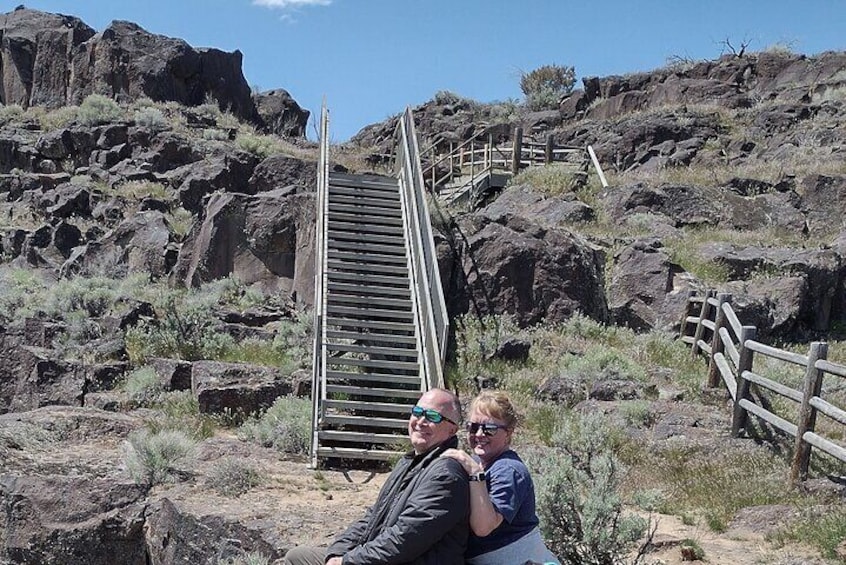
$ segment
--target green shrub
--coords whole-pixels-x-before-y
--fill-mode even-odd
[[[146,427],[153,433],[169,430],[180,430],[197,440],[205,439],[213,436],[216,426],[214,419],[207,415],[200,413],[198,399],[189,391],[170,391],[159,395],[154,405],[155,415],[145,421]]]
[[[38,304],[42,302],[46,289],[46,285],[34,271],[23,269],[0,270],[0,314],[4,314],[11,318],[20,318],[32,315]]]
[[[124,454],[124,462],[133,480],[140,484],[151,485],[159,484],[172,480],[177,474],[178,470],[177,466],[191,456],[196,446],[196,442],[181,431],[175,430],[168,430],[152,433],[147,430],[140,430],[130,434]]]
[[[253,154],[262,159],[282,152],[281,146],[272,136],[247,133],[237,135],[235,142],[237,146],[243,150]]]
[[[66,319],[69,314],[75,312],[80,312],[89,317],[95,318],[107,314],[120,297],[119,286],[119,280],[101,276],[92,277],[76,277],[59,281],[49,289],[49,293],[42,306],[42,311],[50,317],[61,319]]]
[[[774,533],[767,536],[770,541],[781,544],[792,541],[813,545],[821,551],[823,556],[828,559],[838,559],[838,553],[837,549],[846,539],[846,511],[839,505],[833,508],[826,508],[823,512],[819,509],[806,511],[806,515],[800,519]]]
[[[697,541],[689,538],[683,539],[680,544],[680,550],[683,560],[688,561],[705,561],[706,555],[704,550]]]
[[[113,99],[103,95],[97,94],[91,94],[84,99],[77,112],[76,120],[82,124],[91,126],[114,122],[123,118],[123,111],[117,103]]]
[[[207,485],[222,496],[235,497],[245,493],[254,487],[260,485],[263,481],[262,475],[258,469],[248,461],[241,459],[228,457],[217,462],[210,472],[207,478]]]
[[[22,118],[24,114],[24,111],[20,105],[14,104],[6,105],[0,106],[0,126],[3,126],[7,124],[18,120]]]
[[[265,447],[273,447],[281,452],[295,454],[304,454],[309,451],[311,440],[311,402],[306,399],[302,399],[291,396],[279,397],[274,404],[261,416],[247,421],[239,428],[239,437],[255,442]]]
[[[165,390],[164,383],[153,367],[148,366],[144,366],[133,371],[129,374],[123,384],[123,388],[130,400],[135,404],[139,406],[151,406],[160,399]]]
[[[61,107],[54,110],[47,111],[42,107],[31,107],[27,110],[27,114],[32,114],[39,122],[42,129],[46,131],[66,127],[78,120],[79,107],[71,105]]]
[[[204,359],[217,359],[220,354],[235,342],[232,337],[217,330],[218,321],[212,310],[212,304],[197,294],[181,296],[175,293],[167,296],[157,320],[143,322],[126,332],[127,349],[136,362],[151,357],[173,357],[190,361]]]
[[[270,565],[270,559],[257,552],[247,552],[240,556],[225,558],[218,560],[217,565]]]
[[[574,67],[559,66],[554,64],[540,67],[527,73],[521,73],[520,88],[526,97],[527,105],[533,110],[540,110],[557,108],[560,99],[571,92],[575,83],[575,72]]]
[[[206,140],[213,141],[229,141],[229,133],[221,129],[213,128],[205,128],[201,130],[201,137]]]
[[[194,225],[194,215],[183,207],[179,206],[168,213],[165,218],[167,224],[171,231],[178,240],[182,240],[187,237]]]
[[[622,470],[613,450],[614,436],[601,416],[594,414],[565,420],[554,435],[552,449],[527,452],[527,462],[532,469],[535,480],[540,527],[549,548],[566,565],[585,564],[601,565],[619,562],[646,529],[646,521],[637,516],[623,515],[622,500],[618,492]]]
[[[133,117],[136,125],[148,128],[154,131],[161,131],[167,129],[168,125],[168,122],[163,112],[158,108],[154,106],[146,106],[136,110]]]
[[[551,196],[560,195],[573,191],[579,186],[583,178],[571,165],[560,163],[556,163],[543,166],[529,167],[521,172],[511,180],[511,185],[528,185],[540,193]]]

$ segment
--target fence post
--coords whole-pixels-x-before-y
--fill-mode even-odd
[[[705,327],[702,322],[703,320],[708,318],[709,306],[708,300],[715,296],[716,292],[713,290],[708,290],[703,299],[702,305],[700,309],[699,320],[696,327],[691,352],[692,357],[696,357],[699,352],[699,347],[698,342],[702,337],[705,330]]]
[[[811,445],[803,440],[804,432],[809,431],[814,432],[817,410],[810,405],[811,398],[820,395],[824,373],[815,367],[816,360],[827,358],[828,343],[814,342],[810,346],[808,357],[808,364],[805,375],[802,401],[799,413],[793,460],[791,470],[791,482],[807,479],[811,453]]]
[[[690,314],[691,306],[691,299],[696,295],[696,291],[692,290],[688,290],[684,308],[682,314],[680,321],[679,336],[680,339],[686,336],[687,323],[687,319]]]
[[[750,382],[743,377],[743,372],[752,370],[753,360],[753,351],[746,346],[746,341],[753,340],[756,336],[757,330],[755,326],[742,326],[739,338],[739,360],[737,368],[736,381],[737,387],[733,409],[731,437],[739,437],[741,430],[745,430],[748,418],[748,414],[740,404],[741,400],[750,398],[749,394]]]
[[[716,311],[714,330],[711,342],[711,353],[708,372],[707,387],[714,388],[720,384],[720,377],[719,370],[714,359],[715,354],[724,352],[724,345],[718,331],[726,324],[725,315],[723,309],[723,304],[731,304],[732,296],[730,293],[718,293]]]
[[[518,175],[521,166],[522,146],[522,139],[523,131],[521,127],[515,128],[513,138],[511,171],[513,175]]]
[[[546,139],[545,152],[545,164],[549,164],[553,162],[554,156],[554,140],[552,135],[548,135]]]

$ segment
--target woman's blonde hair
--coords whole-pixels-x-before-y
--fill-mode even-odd
[[[470,413],[476,412],[480,412],[503,422],[509,430],[513,430],[518,424],[519,416],[514,406],[509,397],[505,392],[497,391],[483,391],[473,399],[470,408]]]

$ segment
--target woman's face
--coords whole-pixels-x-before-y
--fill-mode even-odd
[[[479,457],[483,467],[485,467],[502,453],[509,448],[512,432],[506,429],[504,422],[477,410],[473,410],[468,421],[468,427],[478,428],[474,433],[468,429],[468,442],[474,454]],[[477,424],[494,424],[500,427],[491,435],[487,435],[484,428]]]

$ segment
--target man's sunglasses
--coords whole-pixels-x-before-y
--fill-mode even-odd
[[[429,422],[437,424],[445,420],[451,423],[458,425],[455,421],[433,409],[425,409],[418,405],[416,405],[411,410],[411,415],[418,418],[423,417]]]
[[[484,435],[488,437],[492,437],[497,433],[499,429],[507,429],[507,426],[491,423],[468,422],[466,425],[467,432],[472,435],[476,435],[479,429],[481,429]]]

